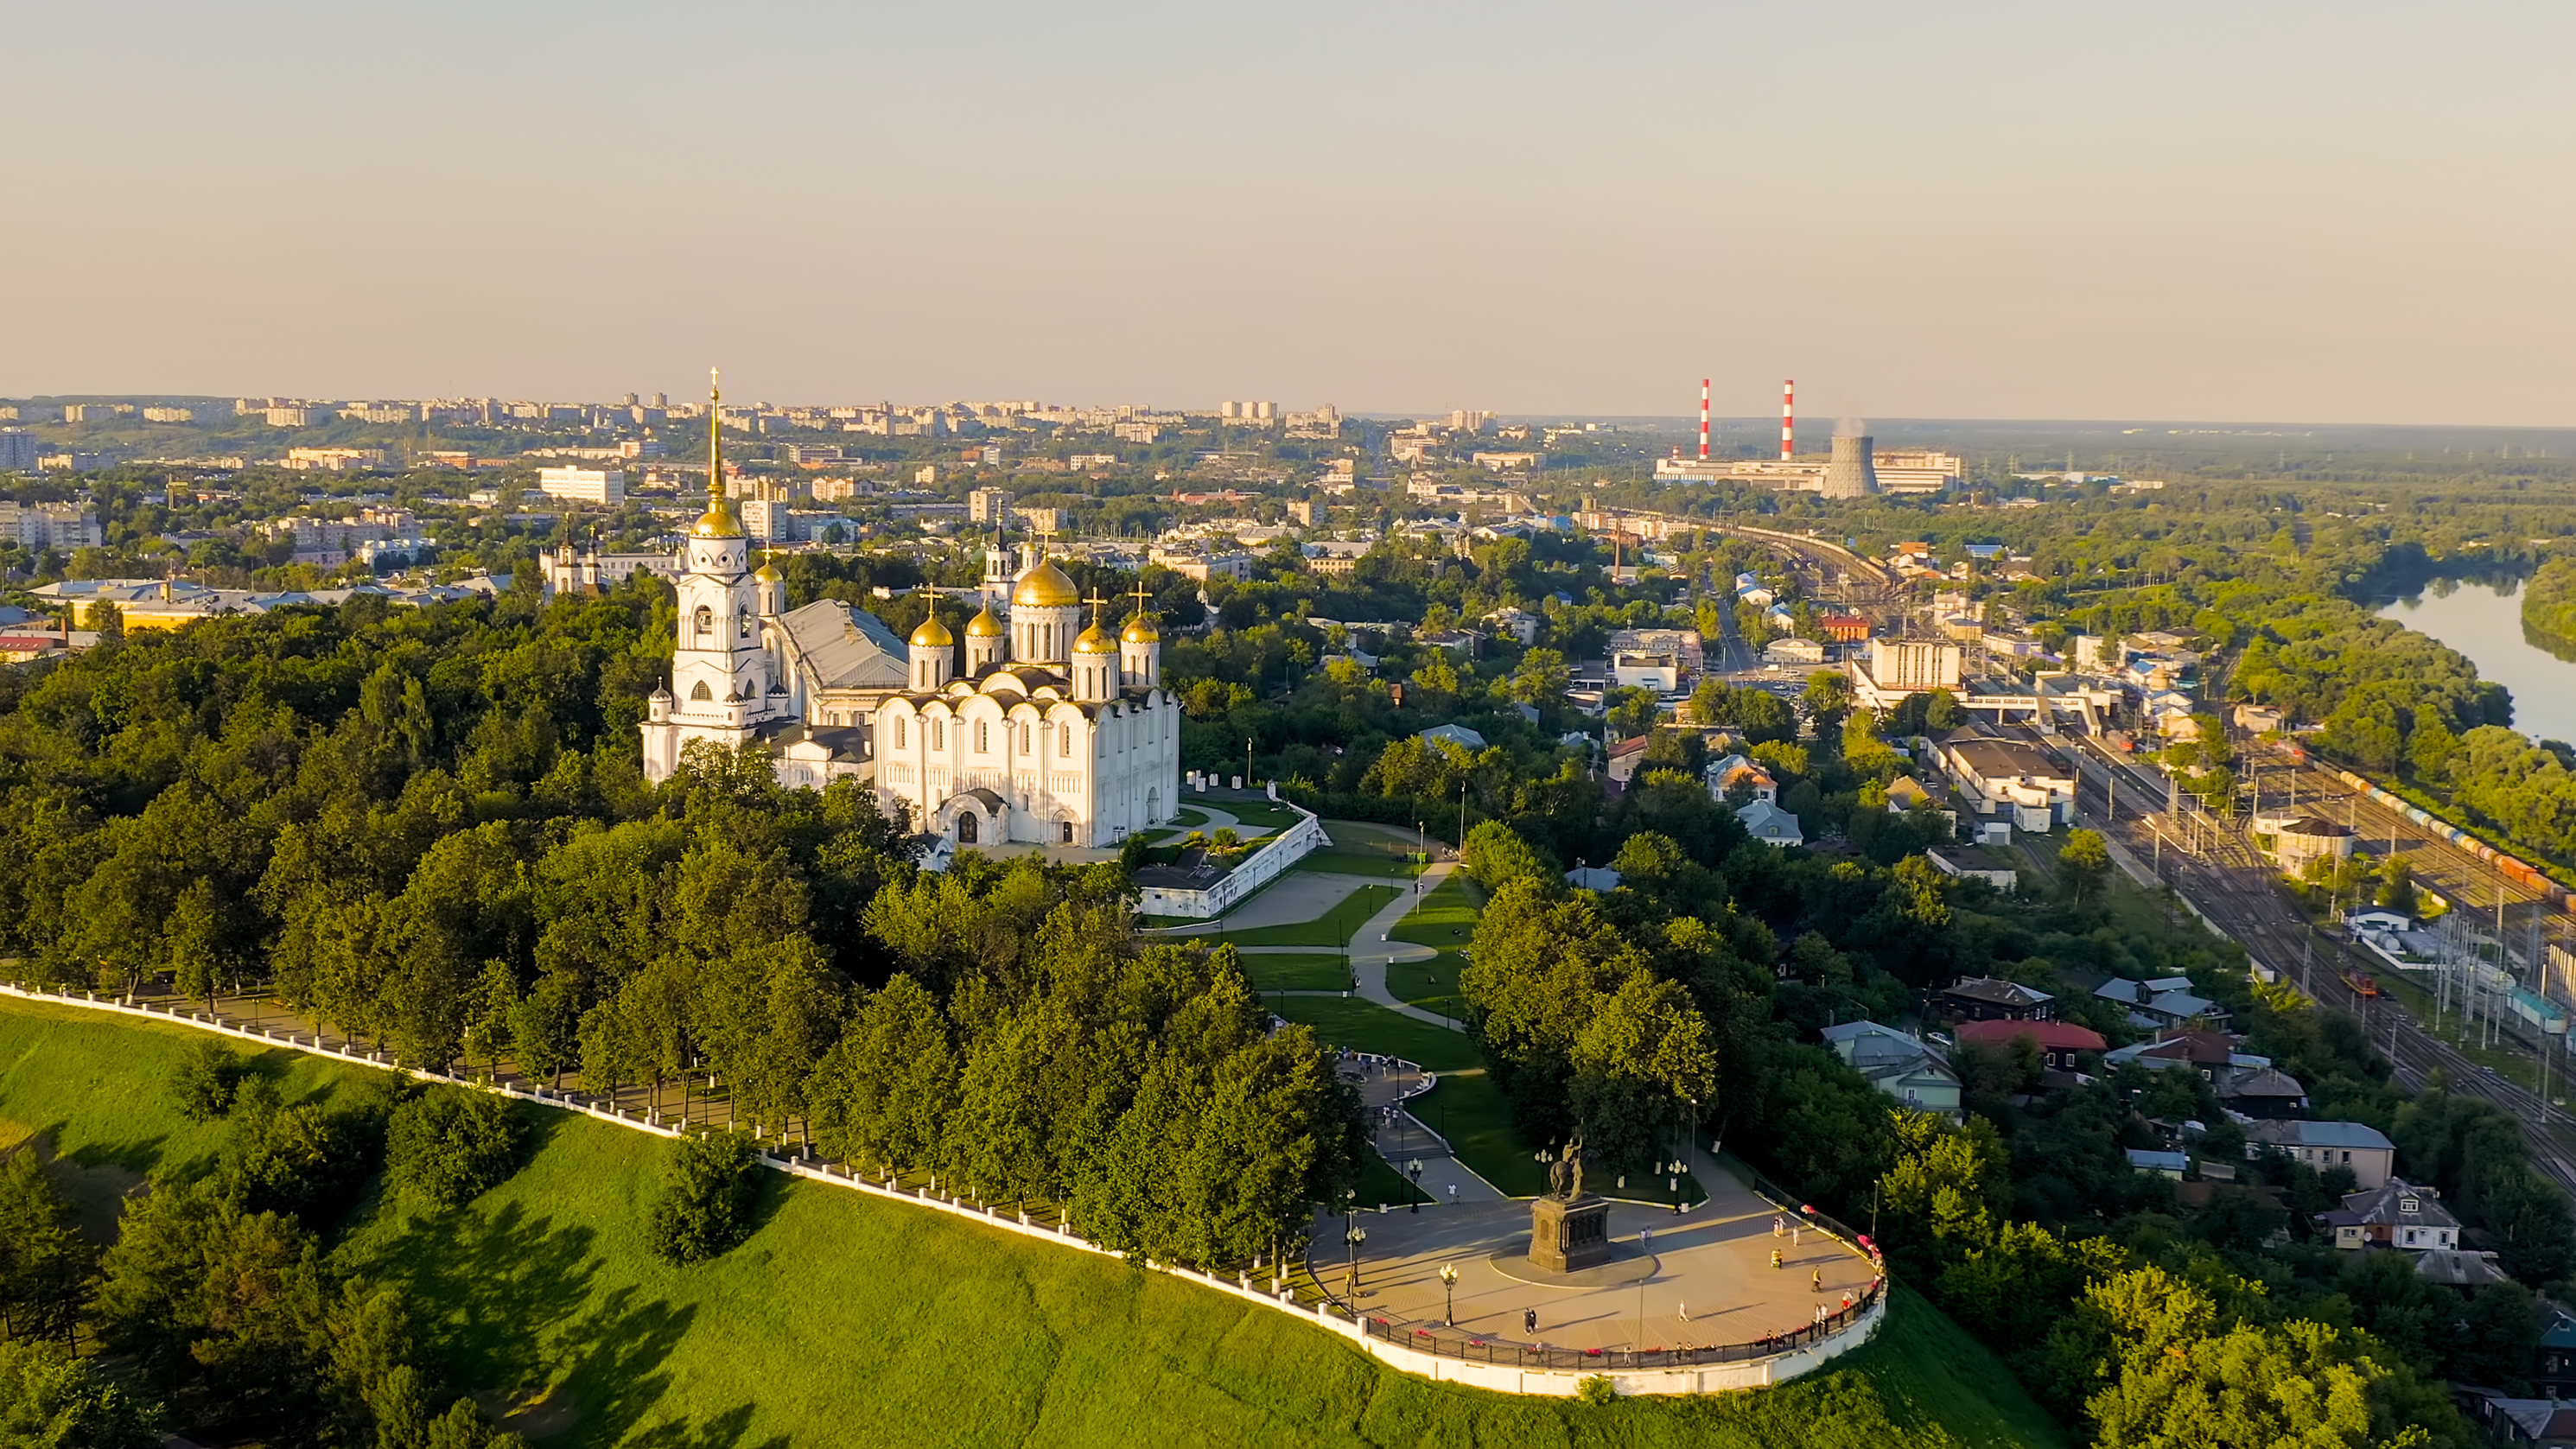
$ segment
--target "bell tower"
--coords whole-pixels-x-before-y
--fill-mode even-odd
[[[668,715],[644,722],[646,778],[658,781],[675,769],[680,748],[688,739],[709,738],[730,746],[739,744],[769,715],[771,679],[761,627],[765,606],[777,603],[751,568],[747,535],[723,486],[720,394],[711,369],[708,447],[709,480],[706,507],[683,541],[677,585],[677,617]]]

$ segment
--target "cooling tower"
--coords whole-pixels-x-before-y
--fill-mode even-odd
[[[1820,491],[1824,498],[1845,499],[1876,495],[1881,491],[1874,469],[1873,456],[1873,439],[1868,436],[1838,435],[1832,439],[1831,458],[1823,477]]]

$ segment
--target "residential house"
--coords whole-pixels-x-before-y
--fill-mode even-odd
[[[2535,1352],[2533,1368],[2529,1375],[2536,1390],[2559,1397],[2576,1398],[2576,1314],[2554,1301],[2544,1299],[2541,1306],[2547,1323]]]
[[[2334,1229],[2336,1248],[2355,1251],[2376,1247],[2415,1252],[2458,1247],[2459,1221],[2440,1203],[2438,1190],[2391,1177],[2379,1185],[2346,1195],[2337,1209],[2318,1215],[2318,1221]]]
[[[2299,1117],[2309,1109],[2309,1103],[2303,1084],[2274,1066],[2231,1072],[2227,1080],[2217,1085],[2216,1092],[2223,1106],[2241,1115],[2261,1120],[2283,1120]]]
[[[1959,1077],[1945,1060],[1912,1035],[1865,1020],[1825,1028],[1821,1034],[1829,1049],[1878,1089],[1911,1109],[1940,1113],[1955,1122],[1962,1120]]]
[[[2090,1029],[2070,1023],[2047,1020],[1986,1019],[1960,1022],[1954,1029],[1955,1040],[1963,1047],[1971,1043],[2007,1045],[2020,1040],[2029,1040],[2039,1052],[2045,1067],[2062,1070],[2076,1070],[2079,1053],[2102,1053],[2108,1045],[2105,1039]]]
[[[1932,794],[1910,775],[1901,776],[1886,787],[1887,809],[1892,813],[1900,813],[1910,810],[1919,804],[1935,803]]]
[[[1525,647],[1535,643],[1542,621],[1540,617],[1516,608],[1506,607],[1484,616],[1483,622],[1492,626],[1498,635],[1508,635]]]
[[[2427,1281],[2450,1287],[2474,1289],[2506,1280],[2508,1276],[2496,1264],[2497,1252],[2438,1248],[2419,1253],[2415,1263],[2416,1274]]]
[[[1731,754],[1707,766],[1707,784],[1711,797],[1723,803],[1739,781],[1752,790],[1752,798],[1776,804],[1778,800],[1778,788],[1775,779],[1762,767],[1741,754]]]
[[[2132,1170],[2152,1173],[2178,1181],[2184,1178],[2190,1160],[2185,1152],[2143,1149],[2125,1149],[2125,1155]]]
[[[2140,982],[2119,978],[2106,982],[2094,992],[2095,997],[2128,1006],[2130,1021],[2148,1029],[2170,1027],[2195,1019],[2217,1022],[2226,1020],[2230,1013],[2213,1001],[2194,994],[2186,977],[2169,977]]]
[[[1453,743],[1471,752],[1479,752],[1486,748],[1487,742],[1480,732],[1465,726],[1451,723],[1435,726],[1420,732],[1419,736],[1426,744]]]
[[[2056,1017],[2053,996],[2005,979],[1963,978],[1944,990],[1937,1005],[1940,1010],[1967,1021],[2052,1021]]]
[[[2362,1197],[2402,1181],[2393,1177],[2395,1145],[2377,1130],[2357,1122],[2257,1121],[2245,1128],[2248,1158],[2263,1152],[2278,1152],[2321,1172],[2337,1166],[2351,1170]],[[2427,1243],[2421,1246],[2456,1246],[2455,1242]],[[2355,1200],[2346,1198],[2347,1208]]]
[[[2519,1399],[2488,1395],[2477,1400],[2475,1414],[2489,1443],[2517,1449],[2576,1449],[2576,1404],[2563,1403],[2556,1399]]]
[[[1642,768],[1644,757],[1649,741],[1644,735],[1616,742],[1608,748],[1607,775],[1612,782],[1624,785]]]
[[[1777,848],[1803,845],[1802,828],[1798,816],[1766,800],[1757,800],[1737,810],[1736,815],[1754,839]]]

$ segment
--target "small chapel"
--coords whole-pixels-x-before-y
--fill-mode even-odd
[[[1180,711],[1160,679],[1161,642],[1144,594],[1114,637],[1103,624],[1105,599],[1082,600],[1070,576],[1036,544],[1014,552],[999,538],[988,552],[978,611],[964,625],[964,648],[936,610],[902,644],[873,613],[827,598],[789,612],[777,569],[751,566],[749,538],[724,487],[717,408],[710,406],[708,504],[682,544],[672,678],[650,697],[642,731],[644,774],[655,783],[671,776],[689,742],[704,739],[730,751],[758,741],[783,785],[819,788],[846,776],[871,782],[881,808],[955,848],[1021,843],[1111,849],[1132,833],[1171,820],[1178,812]]]

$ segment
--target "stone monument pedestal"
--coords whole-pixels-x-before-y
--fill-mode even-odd
[[[1555,1274],[1575,1272],[1607,1262],[1612,1254],[1607,1222],[1609,1203],[1604,1199],[1587,1195],[1573,1200],[1546,1195],[1535,1200],[1532,1209],[1532,1237],[1528,1257],[1531,1262]]]

